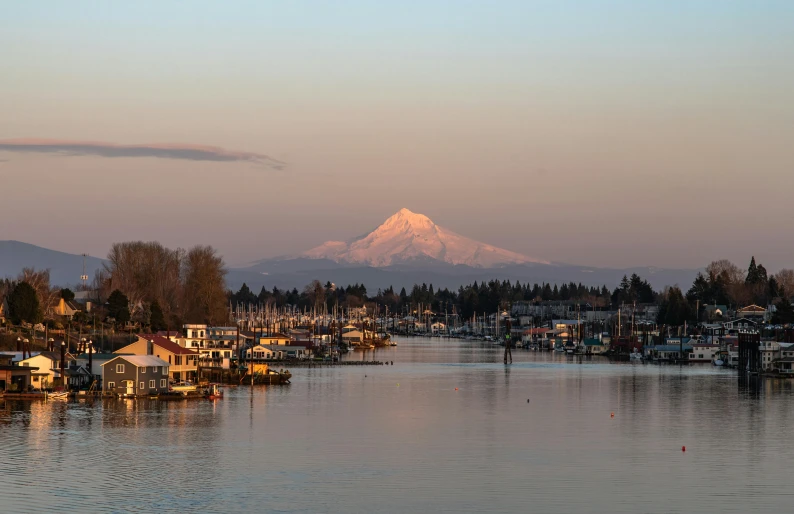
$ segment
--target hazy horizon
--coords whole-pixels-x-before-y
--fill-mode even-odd
[[[113,241],[156,240],[170,247],[212,244],[232,267],[268,257],[300,253],[329,240],[347,240],[368,232],[404,206],[461,235],[536,258],[589,266],[697,268],[724,257],[745,268],[752,254],[771,271],[794,265],[790,198],[794,182],[794,146],[789,141],[794,122],[794,38],[790,29],[794,6],[791,2],[515,2],[486,3],[432,2],[377,3],[253,2],[143,2],[115,4],[80,2],[8,5],[0,22],[5,80],[0,81],[0,240],[13,239],[61,251],[104,257]]]

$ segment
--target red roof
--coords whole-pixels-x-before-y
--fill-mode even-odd
[[[528,329],[524,331],[525,336],[526,335],[532,335],[543,334],[549,332],[553,332],[553,329],[547,328],[531,328],[533,329]]]
[[[181,355],[194,355],[198,352],[183,347],[176,343],[162,336],[154,334],[141,334],[140,337],[152,342],[154,345],[159,347],[174,354]]]

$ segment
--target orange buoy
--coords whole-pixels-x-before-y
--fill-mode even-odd
[[[611,418],[614,418],[615,414],[614,416],[614,412],[611,412]]]
[[[458,391],[458,389],[456,386],[455,391]]]
[[[686,450],[686,446],[682,446],[682,452],[685,452]]]

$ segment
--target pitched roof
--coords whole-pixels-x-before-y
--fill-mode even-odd
[[[766,309],[760,306],[753,304],[754,305],[749,305],[742,308],[737,311],[741,312],[766,312]]]
[[[168,366],[168,363],[158,357],[151,355],[120,355],[115,358],[103,363],[102,366],[107,365],[118,359],[122,359],[131,364],[138,367],[149,367]]]
[[[196,351],[185,348],[165,337],[153,334],[142,334],[137,336],[151,342],[156,346],[177,355],[194,355],[198,353]]]

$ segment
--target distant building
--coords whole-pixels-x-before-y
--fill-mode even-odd
[[[82,309],[80,305],[73,301],[67,301],[60,297],[54,304],[50,306],[50,313],[54,315],[61,316],[70,319],[72,319],[75,314],[82,312]]]

